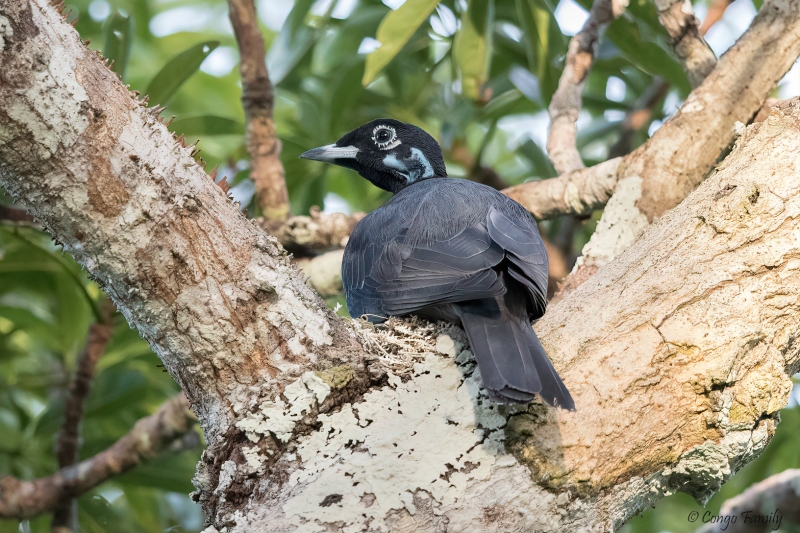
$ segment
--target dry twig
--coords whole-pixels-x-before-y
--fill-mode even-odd
[[[243,91],[242,100],[247,122],[247,148],[251,158],[251,178],[255,185],[257,197],[264,217],[270,220],[285,220],[290,214],[290,209],[283,165],[280,160],[281,144],[276,132],[272,114],[274,98],[273,89],[268,76],[265,60],[265,47],[263,37],[259,29],[253,0],[228,0],[230,16],[241,55],[240,66]]]
[[[102,320],[91,325],[89,329],[86,345],[78,359],[75,373],[70,384],[64,407],[64,415],[56,446],[56,452],[59,468],[63,469],[77,463],[79,458],[81,425],[85,402],[89,394],[97,363],[104,352],[113,332],[112,318],[114,307],[112,301],[107,299],[101,311]],[[76,501],[71,498],[60,502],[54,510],[52,529],[65,528],[73,531],[77,531],[77,514]]]
[[[77,464],[60,470],[51,476],[29,481],[20,480],[10,476],[0,478],[0,517],[21,519],[33,517],[52,510],[61,502],[77,497],[112,477],[116,476],[157,455],[192,429],[196,420],[183,393],[179,393],[165,403],[153,414],[138,421],[131,431],[106,450]]]
[[[558,84],[558,88],[553,95],[549,108],[551,122],[547,144],[548,154],[559,174],[566,174],[585,167],[576,146],[577,134],[576,124],[582,105],[582,94],[585,82],[589,74],[602,33],[612,20],[621,15],[627,5],[627,0],[596,0],[590,12],[589,18],[579,33],[574,36],[570,42],[567,54],[565,67]]]

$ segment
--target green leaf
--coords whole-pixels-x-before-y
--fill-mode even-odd
[[[605,34],[614,45],[619,49],[621,53],[641,70],[652,75],[659,75],[681,90],[682,94],[686,95],[691,90],[691,86],[681,65],[668,48],[668,44],[650,41],[643,36],[636,23],[625,18],[621,17],[612,22]]]
[[[428,18],[438,4],[440,0],[407,0],[401,7],[387,14],[381,22],[377,30],[376,39],[382,44],[379,48],[367,56],[365,72],[362,81],[362,85],[366,86],[374,80],[383,68],[387,66],[402,49],[418,29]]]
[[[525,46],[529,70],[537,76],[542,89],[544,101],[548,102],[556,88],[560,74],[559,70],[554,67],[554,59],[565,52],[565,40],[559,29],[554,13],[554,8],[548,0],[516,0],[517,11],[523,32],[523,41]]]
[[[130,53],[131,44],[132,22],[131,18],[126,12],[116,9],[108,18],[105,24],[105,44],[103,53],[106,58],[113,61],[112,70],[124,78],[125,71]]]
[[[279,33],[271,45],[267,55],[267,61],[270,80],[275,85],[279,84],[292,70],[300,61],[310,49],[314,41],[315,31],[306,24],[306,18],[312,5],[314,4],[314,0],[297,0]]]
[[[544,178],[557,176],[557,173],[549,159],[543,150],[533,141],[529,139],[518,148],[518,153],[530,161],[533,166],[533,175]]]
[[[210,115],[197,116],[184,118],[173,121],[170,129],[178,134],[203,136],[210,135],[240,135],[244,134],[245,128],[244,124],[237,120],[225,117]]]
[[[473,100],[481,99],[483,86],[487,79],[491,63],[492,49],[492,29],[494,18],[494,0],[470,0],[465,14],[462,18],[461,30],[456,34],[453,50],[454,59],[460,74],[462,85],[462,94]]]
[[[185,81],[198,70],[205,59],[220,43],[216,41],[208,41],[193,46],[171,59],[156,75],[150,83],[147,89],[150,104],[166,105]]]
[[[579,132],[576,144],[579,149],[582,149],[589,144],[602,138],[616,131],[621,127],[623,122],[620,120],[610,121],[604,118],[599,118],[594,120],[586,127]]]

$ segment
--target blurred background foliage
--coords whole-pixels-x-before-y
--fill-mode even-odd
[[[590,0],[258,0],[270,76],[276,87],[275,116],[294,214],[306,214],[314,204],[328,211],[370,211],[385,202],[388,196],[348,170],[297,159],[305,149],[329,143],[367,120],[385,116],[419,124],[441,141],[450,175],[475,179],[499,187],[555,175],[544,150],[548,119],[546,109],[558,82],[569,38],[582,26]],[[164,116],[176,116],[169,128],[191,141],[200,139],[201,157],[234,185],[232,193],[249,216],[259,215],[248,173],[236,44],[223,0],[73,0],[67,4],[80,35],[105,54],[130,88],[150,95],[150,104],[167,105]],[[53,449],[68,383],[96,312],[105,297],[73,261],[36,228],[3,223],[0,234],[0,473],[28,479],[50,475],[57,468]],[[682,102],[690,88],[650,0],[632,0],[625,14],[610,25],[586,85],[578,145],[588,166],[629,151],[645,141]],[[81,531],[199,531],[202,527],[199,509],[187,496],[200,450],[199,439],[189,442],[79,498]],[[178,390],[148,347],[118,314],[112,340],[98,366],[83,425],[83,459],[106,448]],[[800,412],[794,399],[767,451],[728,482],[705,508],[716,513],[722,501],[769,475],[800,464]],[[625,526],[627,532],[684,531],[695,529],[685,518],[699,506],[687,495],[674,495]],[[597,215],[583,220],[565,218],[541,223],[543,232],[571,262],[593,231]],[[748,25],[761,1],[737,0],[706,38],[720,55]],[[49,515],[28,521],[0,521],[0,532],[49,531]],[[800,86],[798,72],[793,69],[778,89],[781,96],[796,95]],[[634,130],[625,127],[626,114],[645,107],[650,117]],[[700,0],[693,6],[701,19],[709,6]]]

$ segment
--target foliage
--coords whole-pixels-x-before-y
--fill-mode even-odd
[[[0,226],[0,403],[0,475],[8,474],[27,479],[47,476],[55,472],[54,438],[60,426],[65,392],[77,358],[84,346],[88,328],[95,318],[94,310],[105,297],[97,286],[88,280],[77,264],[61,252],[39,231],[22,227]],[[190,482],[200,451],[196,448],[181,453],[165,455],[88,493],[79,499],[79,517],[82,530],[92,532],[115,531],[161,531],[173,526],[199,528],[199,511],[186,495],[193,489]],[[90,457],[106,448],[131,429],[136,420],[154,412],[160,404],[178,391],[178,387],[159,366],[159,360],[120,315],[115,315],[113,338],[99,363],[84,417],[82,458]],[[22,525],[32,531],[49,531],[50,516],[42,516]],[[18,531],[18,522],[0,520],[0,531]]]
[[[569,39],[556,21],[557,0],[410,0],[394,11],[378,0],[263,0],[259,5],[262,17],[270,17],[288,3],[293,7],[277,32],[263,25],[270,76],[276,86],[275,113],[293,211],[303,215],[314,205],[371,211],[386,200],[388,196],[348,170],[298,159],[304,150],[331,142],[366,121],[385,115],[422,126],[441,142],[451,176],[477,178],[482,167],[492,168],[508,185],[555,175],[543,149],[547,106],[556,89]],[[114,69],[132,89],[151,94],[150,104],[168,105],[164,116],[176,115],[170,129],[192,141],[200,138],[201,155],[210,166],[218,165],[249,215],[258,215],[249,181],[236,47],[223,0],[72,0],[68,3],[82,38],[114,60]],[[52,474],[56,467],[53,449],[66,387],[102,294],[71,259],[33,228],[2,226],[0,230],[0,449],[0,472],[28,479]],[[620,138],[626,113],[642,105],[658,78],[670,84],[669,95],[655,103],[651,120],[633,134],[627,151],[646,141],[651,123],[664,119],[689,92],[689,83],[670,47],[651,0],[632,0],[625,14],[609,26],[586,85],[578,144],[587,165],[604,160]],[[79,499],[81,531],[129,531],[200,530],[199,512],[186,496],[200,451],[196,448],[160,458],[106,484]],[[113,340],[99,366],[83,426],[83,458],[97,453],[128,431],[137,419],[151,413],[178,389],[142,340],[117,315]],[[799,414],[789,409],[768,451],[734,478],[706,507],[716,511],[721,501],[767,475],[797,465]],[[698,505],[681,495],[663,500],[656,509],[630,522],[625,531],[687,530],[686,515]],[[558,220],[541,224],[545,234],[569,254],[580,249],[592,231],[598,214],[586,221]],[[0,520],[0,531],[49,531],[49,516],[22,523]],[[592,0],[577,0],[586,9]]]

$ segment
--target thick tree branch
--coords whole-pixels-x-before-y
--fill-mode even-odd
[[[51,511],[59,505],[86,492],[107,480],[120,474],[157,455],[192,429],[196,420],[182,392],[164,404],[154,414],[140,420],[135,424],[134,428],[108,449],[76,465],[60,469],[57,473],[49,477],[28,481],[20,480],[9,476],[0,478],[0,518],[30,518]]]
[[[281,143],[277,135],[273,118],[273,89],[268,76],[265,60],[265,45],[258,23],[254,0],[228,0],[230,17],[240,52],[240,67],[243,91],[242,100],[247,121],[247,148],[250,155],[251,177],[255,185],[257,198],[264,217],[270,220],[285,220],[290,214],[290,209],[283,165],[280,160]]]
[[[346,364],[350,371],[348,395],[381,376],[371,374],[358,339],[308,287],[278,241],[247,220],[193,159],[192,150],[177,142],[155,113],[134,98],[100,57],[81,42],[78,36],[44,0],[13,0],[0,4],[2,39],[0,79],[0,182],[62,244],[111,297],[128,322],[139,330],[183,390],[202,422],[208,445],[198,484],[219,483],[223,464],[241,450],[230,441],[242,432],[233,425],[263,396],[272,398],[299,377]],[[205,503],[208,516],[224,515],[231,505],[204,490],[197,496]],[[340,396],[334,393],[317,396],[308,415],[331,408]],[[276,439],[268,452],[276,461],[285,443]]]
[[[576,145],[577,129],[576,124],[582,105],[582,94],[585,82],[588,77],[601,36],[608,24],[615,18],[621,15],[627,5],[627,0],[595,0],[587,20],[581,31],[572,38],[569,44],[565,66],[559,81],[558,87],[552,98],[549,106],[550,122],[547,150],[550,158],[559,174],[567,174],[585,167]]]
[[[716,58],[713,52],[703,38],[698,26],[699,22],[693,14],[691,3],[681,0],[654,0],[658,11],[659,20],[670,36],[670,41],[688,76],[692,87],[697,87],[713,69],[716,63]]]
[[[791,67],[800,54],[800,0],[767,0],[746,33],[720,59],[716,66],[699,87],[692,91],[681,109],[658,130],[649,141],[624,158],[618,169],[615,191],[602,216],[596,232],[584,248],[578,267],[594,268],[608,262],[630,246],[648,224],[679,203],[707,176],[736,137],[735,122],[749,123],[763,105],[772,89]],[[578,282],[589,277],[584,273],[577,277]]]
[[[701,533],[762,533],[779,529],[785,530],[788,524],[800,525],[800,469],[789,469],[755,484],[739,495],[724,502],[719,514],[720,520],[716,523],[710,523],[698,531]]]
[[[549,217],[576,212],[573,205],[600,206],[610,198],[619,179],[634,175],[642,180],[642,185],[634,188],[602,225],[600,232],[603,242],[584,251],[593,265],[605,262],[630,245],[646,224],[640,221],[642,216],[648,221],[680,202],[708,173],[734,138],[734,122],[747,123],[760,109],[777,82],[783,77],[800,53],[798,3],[790,0],[768,0],[751,26],[739,40],[719,61],[707,80],[691,94],[680,111],[671,117],[650,140],[626,158],[613,177],[598,171],[603,183],[591,187],[586,179],[576,195],[570,195],[571,202],[558,201],[550,210],[537,190],[564,192],[570,173],[551,180],[533,181],[514,188],[514,198],[531,211]]]
[[[338,321],[306,286],[277,243],[245,219],[150,112],[134,100],[115,77],[43,0],[13,0],[0,4],[2,39],[0,82],[0,182],[89,270],[161,358],[195,405],[209,443],[194,481],[212,531],[361,530],[612,530],[663,495],[679,489],[703,499],[766,446],[792,385],[789,376],[800,367],[796,336],[800,313],[799,299],[800,141],[795,131],[800,109],[787,107],[747,130],[722,169],[643,235],[635,245],[550,309],[534,327],[575,398],[579,410],[572,414],[543,406],[499,407],[488,401],[459,327],[395,320],[383,328]],[[791,22],[792,3],[768,0],[764,9]],[[698,112],[689,101],[683,114]]]
[[[107,299],[101,310],[102,321],[90,325],[85,348],[78,358],[75,373],[70,383],[68,393],[65,400],[63,420],[56,444],[56,456],[59,468],[63,469],[77,463],[79,458],[81,427],[85,402],[89,394],[97,363],[105,351],[106,346],[113,333],[113,304]],[[53,529],[62,527],[77,532],[77,509],[73,500],[62,501],[54,510],[52,525]]]

